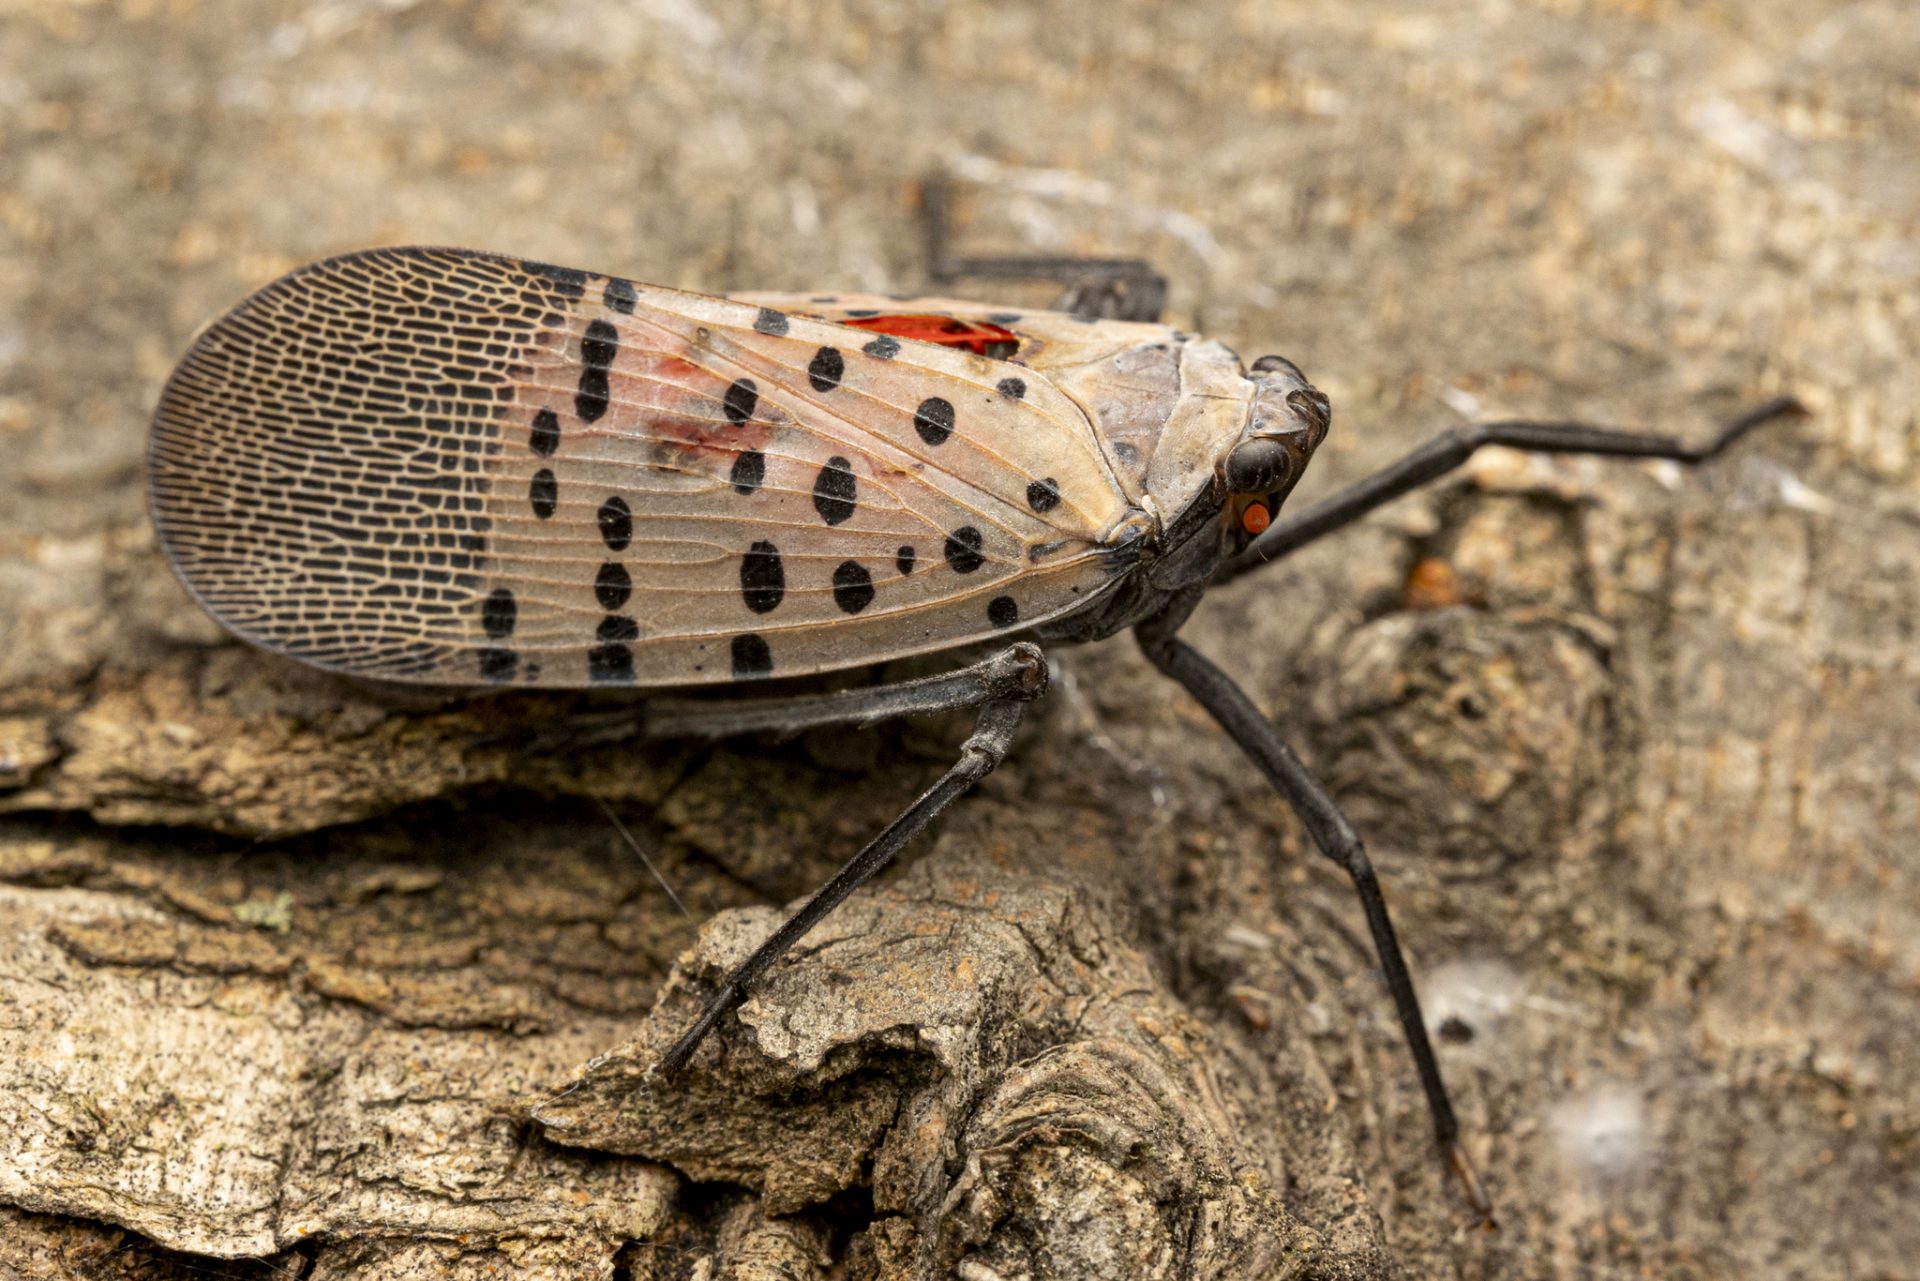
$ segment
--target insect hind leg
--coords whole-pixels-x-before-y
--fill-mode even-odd
[[[1054,309],[1068,312],[1080,319],[1159,322],[1167,294],[1167,279],[1145,260],[1042,255],[965,257],[953,253],[950,186],[945,176],[933,175],[922,183],[922,213],[925,227],[928,276],[937,284],[946,284],[962,278],[1053,281],[1065,287]]]
[[[962,746],[959,759],[942,777],[835,874],[724,980],[693,1024],[662,1057],[657,1070],[668,1075],[682,1069],[720,1020],[744,1000],[748,986],[864,883],[891,863],[903,846],[1003,760],[1023,716],[1027,697],[995,699],[981,708],[973,733]]]
[[[1348,874],[1366,917],[1373,942],[1427,1101],[1438,1148],[1464,1188],[1484,1227],[1494,1227],[1492,1207],[1460,1141],[1458,1122],[1424,1023],[1411,977],[1375,873],[1360,836],[1333,799],[1243,690],[1204,656],[1172,635],[1173,624],[1152,620],[1135,630],[1146,657],[1161,671],[1183,686],[1256,764],[1302,822],[1319,850]]]

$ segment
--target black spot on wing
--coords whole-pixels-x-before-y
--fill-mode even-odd
[[[773,662],[769,644],[758,634],[746,633],[734,637],[731,643],[732,668],[734,677],[741,680],[765,678],[772,674]]]
[[[951,437],[955,424],[955,413],[953,405],[942,397],[929,397],[921,402],[915,413],[914,423],[917,433],[929,446],[939,446]]]
[[[590,648],[588,655],[589,679],[596,684],[628,684],[634,680],[633,652],[630,645],[621,641],[607,641]]]
[[[529,486],[529,500],[531,508],[539,519],[544,520],[551,518],[557,507],[558,496],[557,477],[551,469],[542,468],[531,478]]]
[[[1017,602],[1010,596],[1001,595],[995,597],[989,602],[987,611],[989,621],[994,628],[1004,629],[1012,626],[1018,621],[1019,613]]]
[[[482,610],[483,629],[488,637],[495,640],[502,640],[512,635],[517,622],[517,603],[513,592],[509,588],[501,587],[495,589],[485,600]]]
[[[856,561],[848,560],[838,566],[833,573],[833,589],[836,605],[846,614],[857,615],[873,601],[875,594],[871,573]]]
[[[845,365],[843,356],[836,348],[822,346],[816,353],[808,367],[809,382],[815,391],[823,393],[837,389],[844,375]]]
[[[782,556],[775,544],[764,540],[754,542],[743,557],[740,570],[740,581],[743,599],[750,611],[761,614],[770,613],[782,603],[786,586]]]
[[[765,481],[765,458],[762,452],[755,450],[743,451],[736,457],[731,467],[729,479],[735,490],[742,495],[753,494]]]
[[[899,340],[887,335],[882,335],[865,344],[861,349],[865,354],[880,359],[891,359],[901,351]]]
[[[611,611],[622,608],[631,595],[632,581],[629,573],[620,562],[608,561],[602,564],[595,578],[595,595],[602,608]]]
[[[813,501],[820,518],[829,526],[839,525],[852,517],[857,507],[857,481],[850,462],[844,457],[836,456],[829,459],[819,473],[813,488]]]
[[[595,319],[589,325],[581,344],[582,366],[576,400],[576,412],[583,422],[594,422],[604,415],[609,405],[608,373],[618,353],[619,337],[617,329],[604,319]]]
[[[772,336],[785,336],[789,330],[789,317],[778,311],[764,307],[759,310],[753,326],[756,331]]]
[[[730,423],[737,427],[744,425],[752,416],[757,406],[757,386],[751,378],[740,378],[731,383],[723,397],[723,412]]]
[[[639,634],[639,624],[625,615],[606,615],[593,630],[593,640],[601,641],[634,640]]]
[[[602,643],[631,641],[639,635],[638,623],[633,618],[616,614],[609,614],[601,620],[596,630],[596,639]]]
[[[979,529],[972,526],[963,526],[949,535],[944,544],[944,555],[949,568],[960,574],[969,574],[979,570],[984,563],[983,537]]]
[[[597,511],[597,523],[605,545],[614,552],[624,551],[631,541],[633,530],[631,511],[624,499],[616,495],[606,499]]]
[[[542,408],[536,413],[530,431],[529,446],[536,455],[550,458],[557,450],[560,443],[561,430],[558,416],[549,408]]]
[[[629,314],[633,312],[637,297],[635,287],[631,282],[620,279],[609,279],[605,287],[603,298],[605,305],[610,309],[623,314]]]
[[[633,618],[609,612],[596,627],[596,645],[588,651],[589,678],[594,684],[630,683],[634,680],[633,656],[630,644],[639,634],[638,624]]]

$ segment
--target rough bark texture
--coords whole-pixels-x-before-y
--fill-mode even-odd
[[[0,1221],[0,1277],[895,1277],[1920,1276],[1920,430],[1920,28],[1907,4],[1590,5],[749,3],[745,0],[25,4],[0,19]],[[1582,415],[1695,432],[1741,403],[1792,389],[1815,410],[1705,471],[1505,457],[1206,602],[1187,634],[1247,683],[1347,804],[1381,865],[1503,1231],[1476,1233],[1432,1156],[1424,1111],[1347,890],[1226,742],[1123,641],[1073,654],[1009,762],[885,880],[808,939],[670,1087],[643,1072],[720,970],[942,768],[965,729],[946,722],[770,747],[567,746],[565,700],[397,705],[226,642],[166,575],[143,517],[140,463],[148,407],[196,324],[296,262],[380,241],[468,244],[701,289],[919,286],[911,181],[942,162],[967,179],[970,249],[1142,253],[1169,271],[1177,322],[1298,361],[1335,400],[1336,428],[1300,498],[1358,476],[1465,413]],[[679,915],[591,797],[616,809],[693,915]]]

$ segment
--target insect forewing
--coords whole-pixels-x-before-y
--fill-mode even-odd
[[[680,685],[816,672],[963,644],[1069,612],[1108,587],[1125,561],[1108,553],[1137,519],[1088,416],[1042,376],[1011,363],[743,303],[457,250],[390,249],[327,260],[268,285],[203,334],[169,383],[156,415],[150,459],[152,506],[165,548],[184,582],[233,631],[309,663],[361,677],[431,684]]]

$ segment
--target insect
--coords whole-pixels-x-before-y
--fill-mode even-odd
[[[1311,542],[1462,463],[1481,445],[1701,462],[1796,404],[1781,398],[1740,415],[1705,446],[1576,423],[1506,422],[1453,431],[1298,515],[1280,511],[1331,424],[1331,405],[1291,361],[1272,355],[1245,364],[1227,347],[1157,323],[1164,281],[1132,260],[950,259],[936,249],[936,277],[1053,277],[1072,286],[1057,311],[1034,311],[940,299],[695,294],[465,250],[408,248],[353,253],[305,267],[264,287],[203,333],[168,382],[154,418],[149,464],[152,514],[173,569],[204,606],[238,636],[308,664],[356,678],[436,687],[633,689],[647,692],[637,732],[656,737],[795,730],[966,708],[978,714],[957,762],[730,974],[660,1065],[676,1072],[772,963],[1004,757],[1026,706],[1046,693],[1046,647],[1133,633],[1148,659],[1198,700],[1300,817],[1316,846],[1351,876],[1426,1097],[1439,1147],[1485,1220],[1492,1210],[1468,1159],[1385,902],[1360,837],[1254,701],[1176,633],[1207,589]],[[818,693],[780,681],[981,646],[985,655],[932,677]],[[944,198],[930,190],[935,245],[944,245]]]

